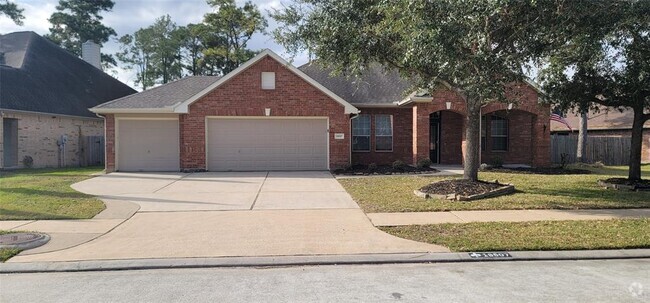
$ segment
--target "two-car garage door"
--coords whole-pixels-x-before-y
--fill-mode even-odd
[[[305,118],[209,118],[207,122],[207,162],[208,170],[215,171],[288,170],[328,170],[328,123],[326,118],[319,118],[315,119]]]
[[[275,170],[328,170],[328,123],[326,118],[273,118],[207,118],[205,139],[207,151],[207,169],[213,171],[252,171]],[[116,124],[117,134],[116,152],[117,170],[122,171],[180,171],[180,163],[179,124],[177,119],[170,120],[119,119]]]

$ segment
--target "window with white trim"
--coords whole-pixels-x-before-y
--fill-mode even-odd
[[[370,134],[371,130],[370,123],[370,115],[362,115],[358,115],[358,116],[352,120],[352,151],[370,151]]]
[[[490,129],[491,139],[492,143],[491,148],[492,151],[508,151],[508,119],[494,115],[491,118]]]
[[[265,90],[274,90],[275,88],[275,72],[262,72],[261,75],[261,88]]]
[[[392,115],[385,115],[375,115],[375,151],[393,151],[393,122]]]

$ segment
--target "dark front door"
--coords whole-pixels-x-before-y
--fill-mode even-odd
[[[441,121],[439,112],[430,114],[430,142],[429,140],[430,155],[429,156],[432,163],[439,164],[440,144],[440,125]]]
[[[3,121],[3,161],[4,167],[14,167],[18,165],[18,119],[5,118]]]

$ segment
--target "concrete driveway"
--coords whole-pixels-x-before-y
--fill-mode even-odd
[[[243,210],[282,209],[324,209],[359,208],[338,182],[327,172],[207,172],[190,174],[174,173],[113,173],[84,181],[73,185],[74,190],[110,199],[129,201],[140,205],[140,212],[157,211]]]
[[[375,228],[368,218],[337,181],[327,172],[267,172],[213,173],[187,174],[173,173],[112,173],[74,184],[72,188],[114,202],[135,203],[141,207],[133,216],[107,233],[81,245],[57,251],[31,254],[22,254],[13,258],[9,262],[80,261],[88,260],[205,257],[349,254],[436,252],[448,252],[448,248],[397,238]]]

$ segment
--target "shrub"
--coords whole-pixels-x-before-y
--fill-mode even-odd
[[[25,155],[27,156],[24,156],[22,161],[23,165],[27,168],[32,168],[33,166],[33,158],[31,156]]]
[[[377,170],[378,166],[376,163],[370,163],[368,166],[368,171],[373,172]]]
[[[499,168],[503,166],[503,159],[501,157],[495,156],[496,157],[492,157],[490,161],[490,165],[495,168]]]
[[[428,158],[425,158],[418,160],[417,165],[418,168],[428,168],[432,165],[432,161]]]
[[[402,170],[404,169],[406,165],[403,161],[399,160],[397,160],[392,163],[392,168],[396,170]]]

